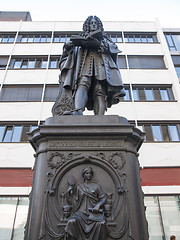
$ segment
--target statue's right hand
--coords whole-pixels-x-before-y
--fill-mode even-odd
[[[73,194],[73,191],[74,189],[72,185],[70,185],[67,191],[68,194],[71,195]]]

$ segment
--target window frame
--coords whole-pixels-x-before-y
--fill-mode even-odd
[[[0,128],[2,127],[5,129],[1,131],[0,132],[1,137],[0,140],[0,144],[9,143],[27,143],[28,141],[28,136],[24,130],[24,129],[28,127],[29,129],[28,133],[29,132],[30,132],[33,126],[33,131],[37,126],[37,122],[26,122],[22,123],[16,122],[9,122],[8,124],[6,123],[0,122]],[[14,141],[14,140],[17,135],[15,136],[15,130],[17,127],[21,127],[21,131],[19,133],[18,138],[19,140]],[[8,128],[11,128],[11,133],[9,135],[9,139],[8,141],[6,140],[5,139]]]
[[[135,102],[174,102],[175,100],[172,88],[172,85],[154,85],[146,84],[148,85],[137,84],[133,84],[132,86],[133,98]],[[149,101],[146,97],[146,90],[152,90],[152,93],[154,97],[154,99],[150,100]],[[166,90],[168,98],[170,98],[167,100],[163,100],[162,93],[163,90]],[[135,91],[137,91],[137,94],[138,98],[134,98],[135,94],[134,96]]]
[[[142,127],[144,132],[146,132],[145,141],[147,143],[165,143],[163,142],[169,143],[176,142],[180,142],[180,122],[145,122],[138,121],[138,126],[140,126]],[[159,126],[159,127],[161,134],[162,140],[159,140],[155,139],[155,137],[153,133],[153,127],[151,126]],[[173,140],[171,135],[169,126],[176,126],[176,131],[178,138],[178,140]]]
[[[124,39],[125,43],[130,43],[143,44],[147,43],[145,44],[150,44],[159,43],[158,40],[157,36],[157,32],[124,32]],[[152,41],[147,40],[151,37]],[[146,41],[145,41],[141,39],[146,39]],[[139,41],[135,40],[138,39],[139,39]]]

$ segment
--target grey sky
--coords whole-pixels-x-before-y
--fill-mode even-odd
[[[6,0],[1,3],[1,11],[30,11],[33,21],[53,21],[80,20],[84,21],[88,15],[96,15],[103,21],[109,20],[124,21],[133,21],[138,20],[143,21],[153,21],[157,17],[159,20],[162,27],[173,27],[180,28],[180,0],[108,0],[89,0],[91,1],[83,0],[19,0]]]

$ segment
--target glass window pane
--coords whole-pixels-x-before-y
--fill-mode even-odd
[[[135,42],[141,42],[141,40],[140,36],[135,36]]]
[[[41,36],[40,42],[46,42],[46,36]]]
[[[143,42],[147,42],[147,40],[146,36],[141,36],[141,41]]]
[[[47,60],[42,60],[41,67],[42,68],[46,68],[47,66]]]
[[[117,40],[116,36],[112,35],[111,34],[111,38],[113,42],[117,42]]]
[[[145,89],[145,94],[147,102],[148,101],[153,101],[154,100],[154,96],[153,91],[152,89]]]
[[[118,55],[118,59],[117,63],[119,68],[122,69],[126,69],[127,67],[126,59],[125,56],[121,56],[123,55],[119,56]]]
[[[9,37],[9,38],[8,42],[13,43],[14,41],[14,37]]]
[[[163,139],[161,131],[161,127],[158,125],[152,125],[152,129],[154,140],[155,141],[163,141]]]
[[[22,129],[22,126],[14,126],[13,131],[13,133],[11,142],[20,142]]]
[[[129,68],[132,69],[163,69],[165,68],[165,64],[164,61],[163,56],[142,56],[139,55],[135,56],[128,56]]]
[[[51,42],[51,37],[49,36],[47,36],[46,42]]]
[[[65,42],[66,38],[63,34],[61,37],[60,35],[60,42]]]
[[[59,36],[55,36],[54,39],[53,43],[54,42],[59,42],[60,41]]]
[[[35,36],[34,41],[35,42],[40,42],[40,36]]]
[[[42,87],[32,87],[28,89],[28,94],[27,101],[41,101],[42,91]]]
[[[126,43],[127,41],[128,43],[128,37],[126,36],[124,38]]]
[[[169,96],[168,91],[167,89],[160,89],[161,100],[162,99],[164,101],[169,101],[170,100]]]
[[[147,41],[149,42],[153,42],[153,37],[151,36],[147,36]]]
[[[28,198],[20,198],[19,201],[18,205],[16,218],[14,228],[13,240],[17,240],[24,239],[24,229],[26,222],[27,218],[28,210],[29,201]]]
[[[180,78],[180,67],[176,67],[175,65],[175,68],[178,78]]]
[[[23,36],[21,39],[21,42],[27,42],[27,37]]]
[[[0,42],[1,42],[3,37],[1,35],[0,38]]]
[[[170,138],[171,141],[180,141],[180,139],[177,127],[176,125],[170,125],[168,126]]]
[[[22,61],[20,60],[16,60],[14,64],[14,69],[18,69],[22,67],[21,66]]]
[[[159,197],[160,202],[160,206],[162,215],[162,219],[165,233],[166,239],[170,239],[168,238],[172,235],[175,235],[177,240],[180,239],[180,201],[179,196],[163,196]]]
[[[28,38],[28,42],[33,42],[33,36],[31,36]]]
[[[6,126],[0,126],[0,141],[1,143],[3,138],[5,127]]]
[[[117,42],[122,42],[122,36],[117,36]]]
[[[35,68],[35,60],[29,60],[28,64],[28,68]]]
[[[8,42],[8,37],[3,37],[2,42],[4,43]]]
[[[37,126],[31,126],[30,131],[32,131],[36,129],[37,128],[39,127]]]
[[[134,101],[138,101],[139,99],[138,89],[134,89],[132,90],[133,92]]]
[[[172,38],[170,34],[166,34],[166,39],[168,43],[169,46],[172,47],[174,46],[174,44],[172,40]]]
[[[17,198],[15,197],[11,198],[5,197],[1,197],[0,200],[0,216],[1,214],[0,221],[0,238],[3,240],[9,240],[11,239],[12,231],[15,215],[16,208],[17,204]]]
[[[51,60],[50,62],[50,66],[48,67],[53,68],[57,68],[57,60]]]
[[[2,93],[1,97],[1,101],[26,101],[27,97],[27,93],[28,89],[27,87],[23,88],[24,87],[4,87]]]
[[[173,40],[177,51],[180,51],[180,35],[172,35]]]
[[[7,126],[6,129],[4,137],[3,142],[11,142],[11,140],[13,128],[12,126]]]
[[[57,86],[46,86],[44,98],[44,101],[55,101],[55,100],[58,95],[59,87]]]
[[[162,229],[160,216],[159,212],[159,208],[157,200],[157,197],[145,197],[145,200],[144,200],[146,208],[146,216],[148,223],[148,228],[150,240],[163,240],[163,233]]]
[[[134,42],[134,36],[128,36],[128,42]]]
[[[126,94],[123,98],[125,101],[129,101],[130,99],[130,94],[129,89],[124,89]]]

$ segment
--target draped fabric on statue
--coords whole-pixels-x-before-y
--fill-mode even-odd
[[[108,232],[105,219],[102,212],[96,214],[91,212],[91,210],[101,199],[105,197],[105,195],[102,190],[99,184],[91,183],[88,187],[86,184],[82,183],[77,186],[78,202],[77,210],[73,216],[68,221],[66,226],[65,231],[67,234],[67,239],[86,240],[102,240],[107,238],[108,234]]]

